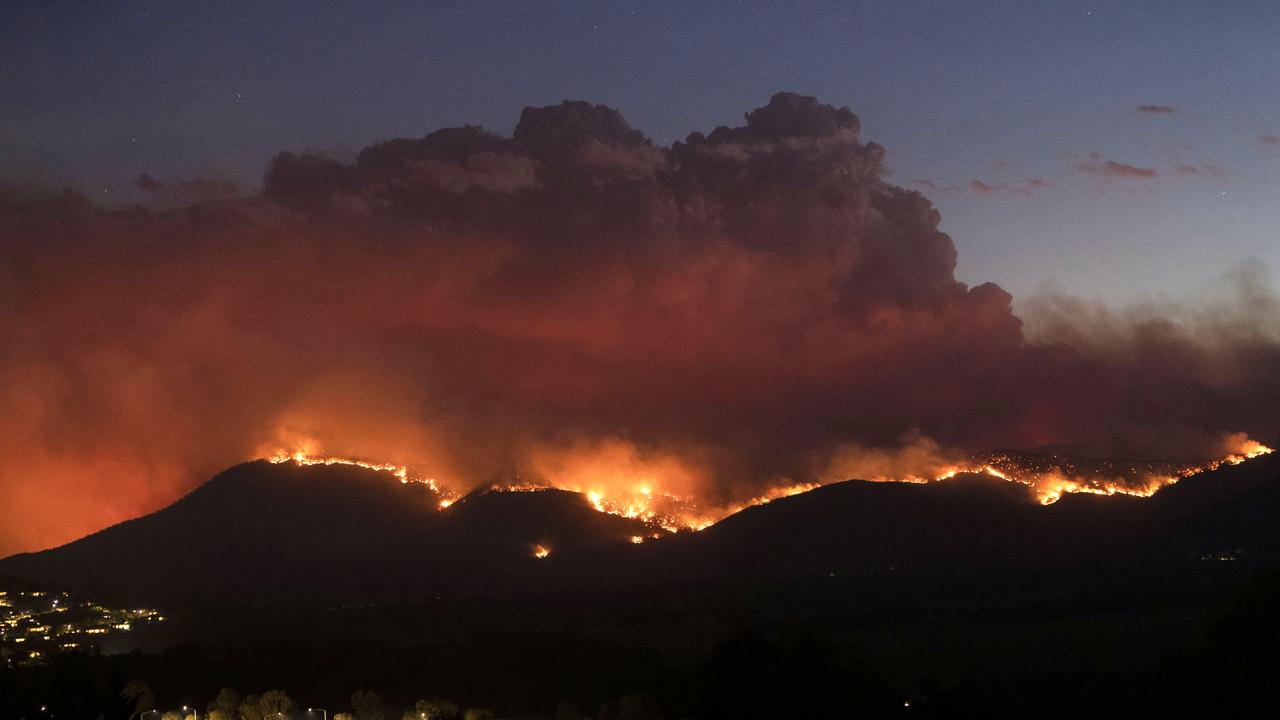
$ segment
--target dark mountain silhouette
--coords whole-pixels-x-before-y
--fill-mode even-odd
[[[474,493],[440,512],[439,497],[425,484],[399,482],[389,473],[346,465],[304,466],[257,461],[229,468],[169,507],[51,550],[13,556],[0,562],[0,573],[111,597],[173,599],[215,595],[292,601],[378,598],[409,592],[479,591],[535,583],[540,565],[589,560],[594,546],[628,543],[632,535],[648,530],[642,523],[594,511],[578,494],[559,491]],[[542,560],[533,556],[537,544],[551,549],[552,555]]]
[[[1043,507],[1025,487],[980,474],[927,485],[848,481],[747,509],[699,533],[685,532],[635,545],[630,537],[653,532],[644,523],[597,512],[578,494],[556,490],[472,493],[441,512],[438,497],[427,485],[398,482],[388,473],[341,465],[301,467],[293,464],[247,463],[225,471],[168,508],[55,549],[0,559],[0,574],[111,597],[172,600],[214,597],[299,602],[361,601],[440,594],[622,588],[670,583],[761,581],[816,578],[914,583],[961,596],[994,594],[1085,592],[1116,583],[1144,593],[1154,587],[1187,588],[1231,568],[1254,568],[1280,559],[1280,458],[1272,455],[1187,478],[1149,498],[1070,495]],[[550,551],[547,558],[534,557],[539,546]]]
[[[1026,487],[980,474],[927,485],[849,481],[745,510],[697,534],[656,543],[650,565],[639,572],[654,574],[659,567],[667,578],[794,581],[824,577],[876,593],[890,587],[913,603],[1043,608],[1052,605],[1147,603],[1209,596],[1261,569],[1280,563],[1280,458],[1270,455],[1185,478],[1148,498],[1068,493],[1052,505],[1040,505]]]

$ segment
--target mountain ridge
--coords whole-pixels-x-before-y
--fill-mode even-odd
[[[655,528],[640,521],[597,511],[582,494],[559,490],[473,492],[440,510],[441,497],[427,484],[396,481],[391,473],[347,465],[307,465],[253,461],[228,468],[165,509],[112,526],[60,547],[0,559],[0,574],[115,597],[174,601],[205,597],[268,601],[315,602],[412,597],[443,593],[516,593],[644,587],[667,582],[774,581],[818,576],[924,578],[1091,572],[1104,567],[1141,573],[1152,567],[1196,568],[1201,556],[1226,557],[1247,567],[1280,554],[1280,534],[1268,521],[1280,495],[1280,460],[1267,456],[1182,479],[1147,498],[1069,494],[1046,507],[1028,487],[983,474],[963,474],[946,481],[922,484],[845,481],[742,510],[699,532],[683,532],[651,539]]]

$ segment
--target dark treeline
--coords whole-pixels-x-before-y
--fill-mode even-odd
[[[646,607],[620,608],[606,629],[568,611],[558,618],[549,606],[510,601],[506,620],[495,616],[496,602],[453,608],[453,636],[434,625],[440,641],[423,640],[417,619],[441,609],[428,604],[352,609],[286,619],[288,613],[264,616],[246,641],[183,643],[156,653],[60,656],[51,666],[0,671],[0,715],[4,718],[129,718],[154,709],[148,720],[186,706],[213,720],[215,709],[231,720],[263,720],[279,712],[294,720],[311,720],[307,708],[324,708],[330,719],[349,712],[353,720],[525,718],[551,720],[621,720],[838,717],[1206,717],[1270,717],[1280,670],[1280,624],[1272,612],[1280,603],[1280,574],[1271,571],[1228,599],[1180,607],[1102,610],[1087,607],[1029,619],[1024,613],[852,618],[829,614],[779,620],[765,612],[725,613],[726,602],[653,617]],[[345,622],[340,639],[317,629]],[[385,632],[400,627],[406,642],[390,641]]]

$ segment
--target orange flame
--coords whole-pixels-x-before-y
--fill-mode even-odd
[[[1229,436],[1226,441],[1231,450],[1221,458],[1197,464],[1150,464],[1160,469],[1143,470],[1138,466],[1134,466],[1135,478],[1129,479],[1103,474],[1072,474],[1060,466],[1037,468],[1022,467],[1016,458],[1009,455],[998,455],[984,463],[958,463],[946,467],[932,478],[915,476],[900,478],[871,478],[875,481],[919,483],[929,483],[949,479],[959,474],[983,474],[1024,485],[1032,489],[1041,504],[1048,505],[1058,501],[1064,494],[1073,493],[1150,497],[1162,488],[1194,475],[1214,470],[1225,465],[1235,465],[1255,457],[1272,453],[1273,449],[1241,434]]]
[[[638,459],[634,447],[615,444],[589,451],[586,461],[576,457],[568,466],[543,474],[547,481],[494,485],[492,489],[509,493],[556,489],[579,492],[596,511],[644,521],[656,529],[649,537],[685,530],[701,530],[741,510],[822,487],[823,482],[797,483],[777,486],[747,501],[720,507],[702,508],[693,496],[676,494],[658,488],[671,478],[686,484],[693,471],[669,457],[654,461]],[[1238,433],[1224,437],[1224,457],[1199,464],[1148,463],[1118,468],[1116,472],[1076,473],[1067,462],[1055,464],[1053,458],[1034,466],[1012,454],[993,455],[981,461],[941,462],[937,445],[924,438],[924,455],[929,455],[928,472],[908,471],[891,462],[885,471],[863,478],[877,482],[931,483],[949,479],[961,474],[983,474],[1029,487],[1042,505],[1052,504],[1068,493],[1149,497],[1162,488],[1190,476],[1272,453],[1273,449]],[[407,466],[320,455],[312,447],[302,450],[278,450],[266,458],[274,463],[292,462],[301,465],[349,465],[390,473],[403,483],[423,483],[441,496],[437,507],[443,511],[453,504],[457,495],[442,488],[434,478],[414,476]],[[536,544],[532,555],[543,559],[551,553],[548,547]],[[645,543],[645,536],[637,535],[629,539],[635,544]],[[608,460],[621,460],[618,465],[609,465]]]
[[[350,458],[327,456],[316,456],[305,450],[292,451],[280,450],[264,458],[272,463],[279,464],[289,462],[302,466],[325,465],[349,465],[392,474],[404,484],[419,483],[428,486],[434,493],[444,496],[439,502],[440,509],[447,508],[453,501],[453,497],[441,488],[435,478],[419,477],[411,474],[408,466],[385,463],[376,463]]]

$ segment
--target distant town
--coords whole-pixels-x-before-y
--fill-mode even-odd
[[[97,653],[100,641],[106,636],[131,631],[145,625],[163,622],[165,618],[159,611],[152,609],[116,609],[65,592],[0,590],[0,666],[11,668],[48,663],[57,653],[70,652]]]

